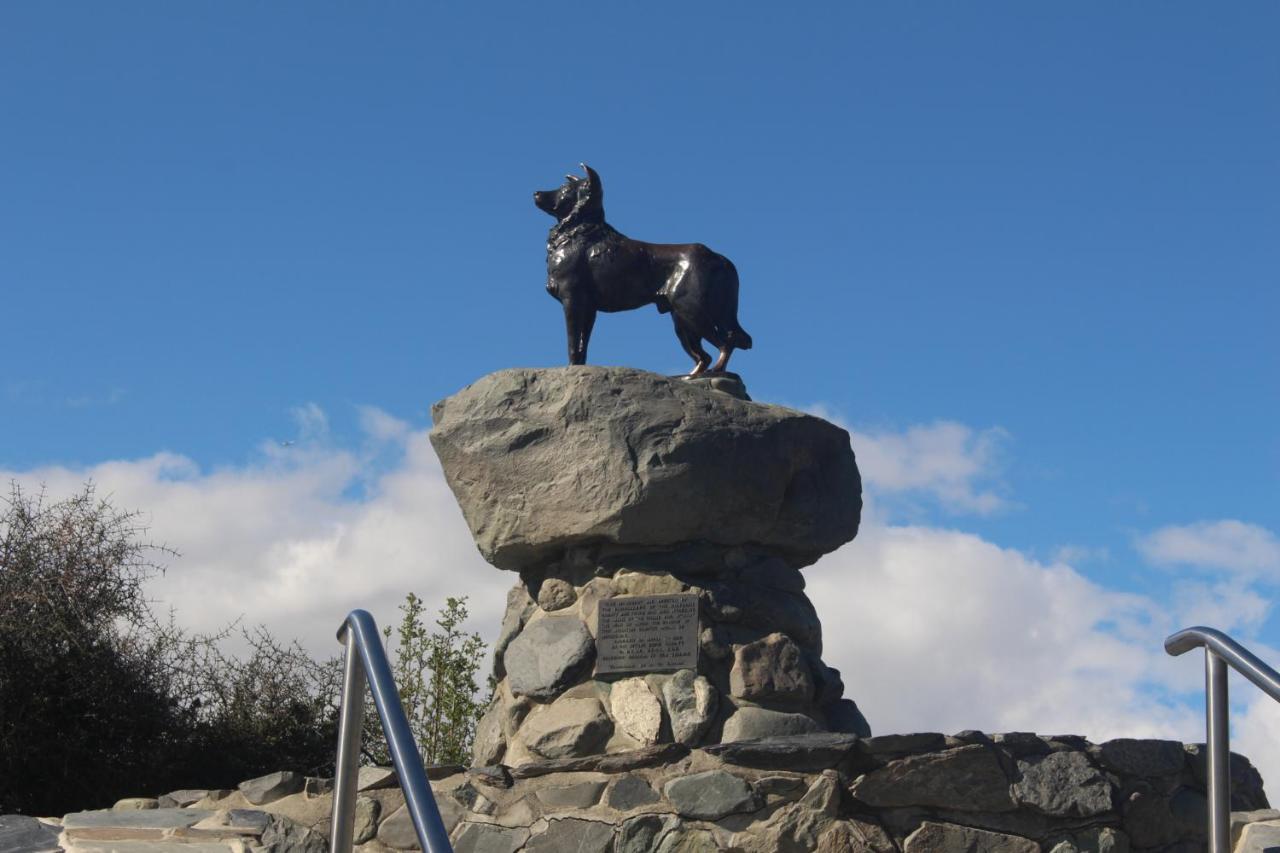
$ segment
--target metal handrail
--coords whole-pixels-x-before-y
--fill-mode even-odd
[[[330,837],[330,853],[351,853],[353,847],[355,807],[364,712],[364,682],[368,682],[419,843],[424,853],[452,853],[452,848],[429,784],[428,778],[405,714],[376,624],[368,612],[358,609],[350,612],[337,632],[338,639],[346,648],[336,762]]]
[[[1178,632],[1165,639],[1164,647],[1168,654],[1176,656],[1201,646],[1205,647],[1206,679],[1206,744],[1209,853],[1231,853],[1229,752],[1227,664],[1234,668],[1270,697],[1280,702],[1280,674],[1221,631],[1197,625]]]

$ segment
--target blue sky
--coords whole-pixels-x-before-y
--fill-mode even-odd
[[[340,530],[408,475],[431,403],[493,369],[563,363],[560,309],[543,291],[547,218],[530,201],[584,159],[602,173],[610,222],[642,240],[704,242],[733,259],[741,274],[741,319],[757,346],[733,359],[755,398],[819,410],[851,427],[882,535],[874,534],[835,589],[872,595],[874,542],[933,535],[931,577],[963,586],[966,561],[947,549],[979,543],[1043,580],[1061,566],[1099,595],[1139,597],[1147,613],[1224,614],[1225,626],[1267,649],[1280,647],[1270,603],[1280,576],[1280,402],[1277,393],[1280,244],[1280,8],[1273,3],[1020,4],[641,5],[188,4],[5,3],[0,9],[0,249],[4,360],[0,364],[0,471],[24,481],[70,484],[87,475],[157,516],[157,534],[185,552],[168,579],[207,569],[199,541],[233,538],[239,529],[195,530],[190,519],[161,524],[167,483],[190,488],[189,512],[214,526],[223,518],[200,494],[236,508],[236,484],[256,494],[289,535],[245,534],[261,567],[317,547],[312,530],[271,502],[291,499]],[[600,319],[590,359],[672,373],[688,369],[666,318],[642,311]],[[1163,707],[1180,720],[1194,719],[1195,691],[1176,674],[1132,702],[1187,688]]]

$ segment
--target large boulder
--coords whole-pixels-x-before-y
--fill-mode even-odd
[[[431,441],[482,555],[498,568],[518,570],[554,562],[569,546],[595,543],[645,550],[696,542],[725,546],[751,546],[781,556],[794,566],[806,565],[855,537],[861,516],[861,482],[847,432],[823,419],[778,406],[745,401],[697,383],[626,368],[578,366],[546,369],[513,369],[491,374],[434,406]]]

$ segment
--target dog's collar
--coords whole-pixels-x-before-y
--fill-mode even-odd
[[[565,230],[560,230],[560,225],[553,226],[548,241],[548,248],[558,248],[575,239],[589,235],[593,232],[610,230],[609,226],[602,222],[576,223]]]

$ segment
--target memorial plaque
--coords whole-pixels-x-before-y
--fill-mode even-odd
[[[600,674],[631,672],[672,672],[682,669],[696,669],[699,643],[698,598],[697,594],[670,594],[643,596],[626,596],[602,599],[598,605],[597,653],[595,673]]]

